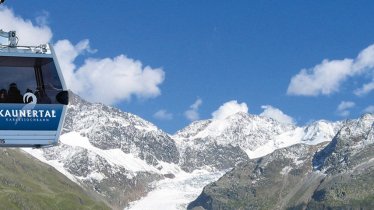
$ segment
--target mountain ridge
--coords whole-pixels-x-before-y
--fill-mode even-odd
[[[70,102],[64,127],[60,140],[60,144],[56,147],[37,150],[25,150],[42,161],[53,166],[72,180],[104,199],[115,209],[123,209],[130,202],[139,199],[152,189],[152,182],[170,177],[181,171],[176,164],[179,160],[179,153],[173,140],[165,133],[152,124],[132,114],[123,112],[115,108],[96,103],[90,103],[71,93]]]
[[[155,194],[150,192],[162,192],[163,188],[171,190],[167,183],[178,186],[182,185],[187,189],[193,188],[193,192],[181,193],[183,203],[168,203],[171,209],[186,207],[191,200],[191,193],[199,194],[202,187],[197,188],[196,180],[206,183],[216,181],[217,175],[242,165],[254,158],[260,158],[279,150],[298,145],[308,145],[314,147],[326,144],[331,141],[340,128],[344,125],[344,122],[331,122],[324,120],[317,121],[302,127],[290,124],[284,124],[268,117],[253,115],[243,112],[233,114],[224,119],[212,119],[193,122],[173,135],[164,132],[151,123],[137,116],[103,104],[87,102],[73,93],[68,108],[66,120],[61,138],[61,144],[57,147],[38,150],[25,150],[42,161],[51,165],[77,183],[106,200],[115,209],[137,209],[144,202],[151,202],[146,199],[148,195],[156,198]],[[202,174],[210,179],[201,179]]]
[[[315,145],[297,144],[276,150],[271,154],[242,163],[226,174],[217,181],[206,186],[198,198],[189,204],[188,209],[371,209],[374,205],[373,189],[374,185],[374,156],[373,152],[374,146],[374,114],[364,114],[358,119],[345,121],[339,131],[330,142],[326,142]]]

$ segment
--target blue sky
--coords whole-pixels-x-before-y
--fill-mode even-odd
[[[1,7],[0,14],[10,16],[20,25],[21,33],[24,26],[19,23],[31,21],[33,27],[40,31],[47,31],[50,35],[43,39],[54,43],[61,56],[66,55],[60,59],[73,89],[92,101],[100,101],[138,115],[171,134],[190,123],[190,119],[209,119],[220,106],[235,99],[239,108],[244,102],[251,114],[260,114],[270,109],[281,111],[299,125],[318,119],[338,120],[358,117],[365,111],[374,110],[374,49],[370,48],[374,41],[374,2],[370,1],[183,1],[122,1],[118,0],[100,1],[47,1],[37,0],[29,2],[8,0]],[[0,28],[11,30],[5,22],[0,22]]]

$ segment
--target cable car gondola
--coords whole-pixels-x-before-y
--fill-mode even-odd
[[[0,35],[9,39],[9,45],[0,45],[0,147],[44,147],[57,145],[63,124],[68,102],[68,93],[55,54],[51,45],[29,46],[17,46],[18,39],[15,31],[5,32],[0,29]]]

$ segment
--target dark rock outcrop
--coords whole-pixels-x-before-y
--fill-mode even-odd
[[[188,209],[374,209],[374,115],[367,114],[356,120],[351,120],[344,123],[341,129],[331,142],[313,146],[301,144],[278,150],[267,156],[240,164],[217,181],[205,187],[200,196],[188,206]]]

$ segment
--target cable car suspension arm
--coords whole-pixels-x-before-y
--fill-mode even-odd
[[[18,37],[16,35],[16,31],[12,31],[6,32],[1,29],[0,30],[0,36],[8,39],[9,43],[9,47],[17,47],[18,41]]]

